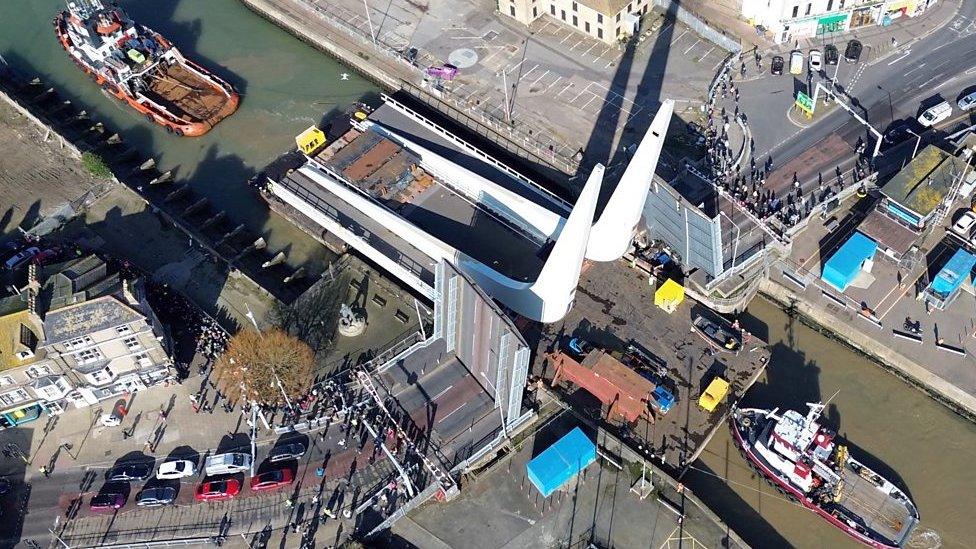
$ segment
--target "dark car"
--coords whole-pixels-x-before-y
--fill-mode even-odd
[[[281,445],[272,449],[269,454],[268,460],[273,463],[292,460],[296,460],[302,457],[306,451],[305,445],[301,443],[296,442]]]
[[[265,491],[274,489],[289,485],[294,479],[291,470],[283,468],[262,473],[252,478],[250,482],[250,487],[252,491]]]
[[[898,120],[891,124],[886,131],[883,137],[883,143],[887,145],[894,145],[906,140],[912,134],[910,124],[904,120]]]
[[[783,75],[783,70],[785,65],[784,58],[780,56],[774,56],[772,59],[771,66],[770,70],[772,75]]]
[[[145,489],[138,494],[136,503],[138,506],[149,507],[159,506],[171,504],[175,500],[176,494],[176,490],[172,487],[165,486]]]
[[[153,474],[153,464],[141,463],[131,463],[118,465],[108,470],[105,477],[109,481],[121,481],[144,480],[148,479]]]
[[[836,46],[832,44],[827,44],[824,48],[824,61],[826,65],[837,65],[839,58],[839,54],[838,50]]]
[[[109,511],[119,509],[125,505],[126,499],[125,495],[120,493],[101,493],[92,497],[90,504],[90,509],[93,511]]]
[[[861,55],[863,47],[861,42],[857,40],[850,40],[846,47],[844,56],[846,61],[849,63],[854,63],[858,61]]]
[[[199,485],[195,494],[195,499],[199,501],[218,501],[230,499],[237,495],[240,491],[240,482],[236,479],[230,478],[225,480],[217,480],[205,482]]]

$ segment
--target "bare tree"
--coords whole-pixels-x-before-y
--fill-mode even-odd
[[[310,347],[298,338],[278,329],[272,329],[262,332],[251,330],[241,331],[229,340],[226,350],[218,359],[214,367],[214,374],[219,390],[233,400],[241,399],[271,406],[285,405],[285,393],[289,399],[296,399],[306,394],[311,385],[314,362],[314,355]]]
[[[324,360],[333,348],[338,322],[340,306],[347,295],[345,276],[331,281],[321,280],[289,305],[278,304],[271,312],[270,319],[273,325],[307,343],[319,360]]]

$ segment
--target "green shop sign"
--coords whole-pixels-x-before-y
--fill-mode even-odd
[[[843,30],[846,21],[848,17],[847,13],[844,14],[829,16],[818,19],[817,35],[828,33],[839,32]]]
[[[812,116],[814,113],[814,106],[812,98],[802,92],[797,92],[796,100],[795,101],[795,105],[805,112],[808,116]]]

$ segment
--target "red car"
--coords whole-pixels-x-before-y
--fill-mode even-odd
[[[293,473],[288,469],[273,470],[263,473],[251,478],[250,483],[250,487],[252,491],[264,491],[276,489],[290,484],[293,480]]]
[[[237,495],[240,491],[241,485],[239,481],[233,478],[223,480],[213,480],[200,484],[196,490],[195,495],[195,499],[199,501],[218,501],[230,499]]]

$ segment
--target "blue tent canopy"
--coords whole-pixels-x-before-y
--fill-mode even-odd
[[[944,299],[947,298],[961,286],[970,276],[973,269],[976,264],[976,256],[960,248],[939,272],[930,284],[930,290],[936,295]]]
[[[596,447],[580,429],[576,427],[532,460],[527,465],[527,474],[530,480],[545,498],[547,497],[584,469],[596,459]]]
[[[877,249],[877,243],[860,232],[856,230],[852,235],[823,265],[821,279],[841,292],[845,291],[849,284],[854,280],[861,269],[864,261],[873,257]]]

